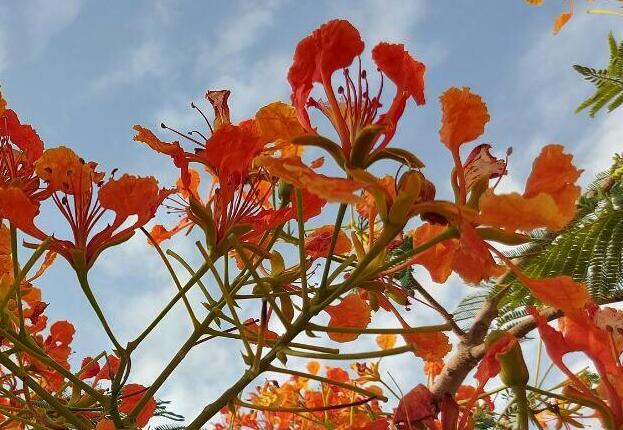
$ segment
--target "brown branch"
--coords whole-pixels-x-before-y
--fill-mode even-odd
[[[436,379],[431,391],[437,400],[441,400],[445,394],[453,395],[471,370],[475,368],[484,355],[485,351],[484,340],[491,324],[497,315],[497,303],[499,299],[494,298],[487,300],[476,317],[473,326],[459,344],[456,352],[447,362],[442,372]],[[508,330],[517,338],[522,338],[536,328],[536,323],[532,317],[527,317]],[[557,319],[564,314],[559,310],[551,307],[544,307],[539,312],[549,321]],[[599,304],[608,304],[623,301],[623,291],[614,295],[608,300]]]

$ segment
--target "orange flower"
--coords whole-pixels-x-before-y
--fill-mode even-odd
[[[572,164],[572,155],[562,153],[564,149],[561,145],[547,145],[534,162],[532,172],[527,181],[525,191],[523,195],[515,193],[500,195],[494,194],[492,190],[487,190],[480,199],[479,205],[480,211],[479,222],[512,230],[522,230],[526,231],[542,227],[546,227],[552,230],[558,230],[570,222],[575,213],[575,203],[581,192],[580,187],[574,184],[582,172]]]
[[[52,195],[52,199],[63,216],[67,219],[72,231],[73,241],[54,238],[49,248],[62,255],[76,268],[83,270],[90,268],[99,254],[105,249],[128,239],[133,235],[135,230],[143,226],[152,219],[161,203],[173,191],[159,188],[156,180],[152,177],[142,178],[125,174],[119,179],[112,178],[101,185],[103,175],[94,171],[95,164],[82,162],[72,150],[62,147],[45,151],[36,164],[37,173],[47,182],[47,189]],[[0,190],[0,206],[3,199],[14,202],[21,209],[10,215],[12,221],[24,231],[43,241],[48,236],[34,225],[34,218],[38,212],[38,206],[27,200],[23,194],[14,189]],[[108,210],[115,214],[113,222],[104,226],[98,233],[94,231]],[[94,193],[94,182],[101,186],[98,193]],[[124,225],[133,216],[137,218],[129,225]]]
[[[424,266],[429,272],[433,281],[439,283],[443,283],[447,280],[453,269],[455,253],[459,246],[459,241],[456,239],[448,239],[433,246],[418,255],[412,260],[413,264],[418,264]],[[413,239],[413,247],[415,248],[427,242],[447,229],[447,226],[434,225],[429,223],[425,223],[409,234]]]
[[[366,71],[361,69],[360,62],[356,77],[351,77],[348,68],[363,51],[364,44],[357,29],[346,20],[332,20],[322,25],[297,45],[292,65],[287,76],[292,89],[292,101],[301,124],[308,133],[316,133],[311,125],[307,108],[311,106],[321,111],[329,120],[338,133],[344,155],[350,160],[354,141],[364,128],[371,125],[380,125],[384,127],[385,139],[376,149],[384,148],[394,135],[397,123],[404,111],[408,98],[413,97],[417,104],[424,104],[424,78],[425,66],[411,57],[402,44],[379,43],[372,51],[372,56],[380,72],[394,82],[397,87],[396,94],[388,110],[377,119],[382,89],[382,83],[377,94],[372,97],[369,87]],[[337,90],[338,97],[332,86],[332,74],[340,69],[344,69],[344,85]],[[321,83],[328,101],[310,98],[314,83]],[[372,151],[375,141],[368,149]]]
[[[342,299],[338,305],[328,306],[325,310],[331,317],[328,327],[339,327],[365,329],[371,321],[371,311],[368,304],[356,294],[351,294]],[[357,339],[359,335],[358,333],[341,333],[328,331],[329,338],[337,342],[348,342]]]
[[[356,28],[346,20],[332,20],[322,25],[309,36],[300,41],[296,48],[292,65],[288,73],[288,80],[293,90],[292,99],[301,123],[309,132],[313,132],[306,109],[308,98],[315,82],[325,82],[330,89],[330,77],[335,71],[349,66],[357,56],[361,54],[364,48],[364,44]]]
[[[439,132],[441,140],[451,151],[457,152],[460,146],[474,140],[483,134],[485,126],[490,119],[486,104],[483,101],[481,97],[471,92],[469,88],[463,87],[462,89],[456,88],[451,88],[445,91],[440,98],[442,109],[442,126]]]
[[[146,388],[138,384],[129,384],[124,386],[121,392],[121,401],[118,408],[121,413],[129,414],[139,402],[143,398],[143,394],[146,390]],[[151,397],[146,404],[136,417],[136,424],[140,427],[145,427],[155,412],[156,408],[156,401]]]
[[[305,238],[305,252],[310,255],[312,259],[322,258],[326,258],[330,245],[335,226],[331,225],[328,225],[315,229],[310,235]],[[346,235],[343,230],[339,229],[338,235],[334,251],[334,254],[339,255],[348,253],[352,249],[352,244],[350,240]]]
[[[290,157],[278,159],[266,156],[261,156],[256,159],[257,164],[265,168],[271,175],[276,176],[291,184],[297,188],[304,189],[329,202],[359,203],[362,198],[354,193],[362,188],[364,184],[353,180],[329,177],[315,172],[304,164],[299,157]]]

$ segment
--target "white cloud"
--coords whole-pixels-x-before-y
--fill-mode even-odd
[[[36,54],[43,50],[50,39],[73,22],[78,16],[83,3],[82,0],[69,0],[61,2],[50,2],[43,0],[39,0],[25,3],[24,17],[27,16],[28,24],[25,29],[33,42],[34,53]]]
[[[96,92],[103,92],[120,85],[129,84],[136,82],[148,76],[159,75],[165,73],[163,58],[162,46],[158,41],[149,39],[144,41],[135,49],[129,52],[121,62],[95,80],[93,84],[93,90]]]

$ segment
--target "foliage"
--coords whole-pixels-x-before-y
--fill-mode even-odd
[[[596,69],[589,67],[579,65],[575,65],[574,69],[583,76],[586,80],[595,85],[596,89],[595,93],[579,105],[577,109],[578,112],[588,108],[590,116],[594,117],[602,108],[607,107],[608,112],[611,112],[623,104],[623,42],[618,45],[612,33],[610,33],[608,39],[610,52],[609,63],[606,69]]]

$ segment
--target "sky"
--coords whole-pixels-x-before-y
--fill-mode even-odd
[[[480,142],[491,143],[499,156],[513,146],[509,176],[501,183],[502,190],[522,190],[532,162],[542,146],[551,142],[565,145],[585,171],[581,181],[584,185],[598,172],[608,167],[613,153],[620,150],[623,137],[623,110],[591,119],[586,113],[574,114],[575,107],[593,91],[571,67],[574,63],[603,67],[607,60],[607,32],[623,37],[617,18],[588,16],[578,3],[578,14],[558,36],[551,35],[552,20],[565,7],[562,1],[546,1],[544,7],[529,7],[522,0],[438,1],[410,0],[313,1],[275,0],[264,1],[123,1],[67,0],[60,2],[27,0],[19,2],[0,1],[0,83],[4,97],[25,122],[33,124],[48,147],[68,145],[85,159],[97,161],[101,169],[157,176],[163,186],[172,186],[177,176],[169,160],[132,141],[132,125],[138,123],[156,130],[161,121],[186,131],[201,126],[201,118],[189,108],[191,100],[206,107],[203,96],[208,89],[231,89],[230,107],[234,121],[252,117],[257,109],[275,100],[290,100],[286,75],[297,41],[331,18],[348,18],[360,31],[367,45],[362,60],[369,65],[369,51],[378,41],[403,42],[411,53],[427,65],[425,107],[409,106],[392,144],[412,150],[428,165],[423,172],[438,185],[439,195],[449,195],[450,155],[437,140],[440,121],[439,95],[449,86],[468,86],[486,100],[492,118]],[[91,284],[114,328],[125,342],[135,336],[175,292],[166,272],[143,236],[138,236],[100,258],[92,272]],[[171,409],[189,417],[231,384],[242,368],[232,357],[237,357],[238,345],[215,340],[193,351],[157,396],[172,401]],[[78,329],[74,346],[74,361],[99,352],[106,346],[105,337],[65,262],[59,260],[40,282],[51,319],[72,320]],[[190,327],[183,309],[178,307],[138,352],[130,380],[148,385],[179,347]],[[404,391],[421,382],[421,363],[408,356],[383,361],[384,371],[391,371]],[[455,279],[445,286],[433,285],[424,273],[417,272],[433,293],[451,309],[469,289]],[[167,245],[194,264],[199,265],[192,239],[179,237]],[[422,308],[414,307],[408,317],[413,324],[436,322]],[[348,347],[358,351],[373,348],[373,339],[363,339]],[[39,222],[56,228],[58,222],[46,213]],[[177,221],[161,211],[157,219],[170,225]],[[378,324],[389,324],[380,316]]]

